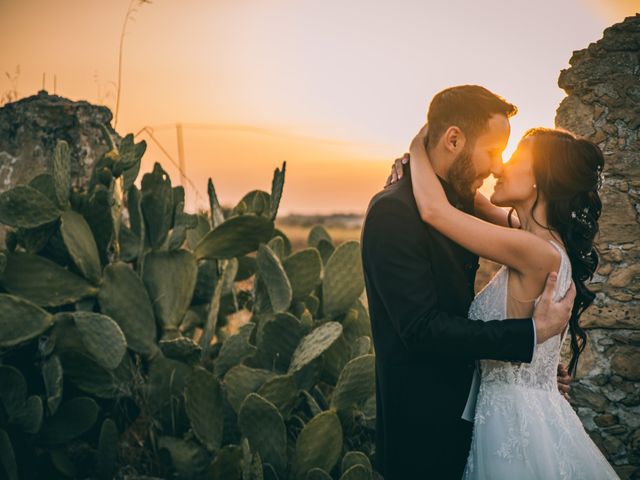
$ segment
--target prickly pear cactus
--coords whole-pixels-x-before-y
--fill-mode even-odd
[[[109,316],[118,323],[126,338],[127,345],[130,349],[150,357],[158,350],[156,335],[156,322],[151,302],[144,284],[133,268],[123,262],[116,262],[107,266],[104,270],[103,282],[97,297],[102,312]]]
[[[197,367],[193,372],[185,390],[186,411],[196,437],[211,451],[219,449],[222,441],[223,423],[223,400],[221,386],[216,377],[203,368]]]
[[[251,190],[232,208],[222,208],[212,180],[208,178],[209,211],[185,212],[185,188],[172,185],[170,177],[158,162],[143,176],[140,189],[135,184],[147,145],[128,135],[121,139],[106,124],[101,131],[108,150],[94,165],[90,179],[82,186],[71,176],[69,143],[59,142],[51,159],[52,170],[0,194],[0,222],[11,227],[0,260],[0,469],[11,480],[33,471],[32,477],[114,478],[125,475],[170,478],[242,480],[353,479],[370,478],[375,408],[373,362],[368,315],[359,298],[364,289],[357,241],[335,246],[327,230],[319,225],[310,230],[307,248],[294,252],[286,234],[274,226],[284,190],[286,163],[274,171],[270,192]]]
[[[338,461],[342,450],[342,428],[338,417],[333,411],[325,411],[314,417],[304,427],[297,439],[294,459],[292,468],[295,479],[305,479],[308,471],[314,468],[320,468],[328,473]]]
[[[319,252],[314,248],[308,248],[294,253],[284,260],[283,265],[285,271],[291,283],[293,300],[302,300],[312,293],[317,285],[321,282],[322,270],[322,261]]]
[[[343,369],[333,394],[331,406],[337,410],[342,410],[366,401],[371,395],[375,393],[374,380],[375,359],[373,355],[363,355],[350,361]]]
[[[37,337],[49,328],[53,323],[53,315],[29,301],[21,297],[7,294],[0,294],[0,348],[12,347]]]
[[[287,463],[286,453],[287,443],[286,428],[283,417],[275,405],[256,393],[251,393],[246,397],[241,406],[238,415],[238,424],[243,436],[247,438],[252,449],[260,454],[261,459],[265,462],[271,464],[280,475],[285,475]]]
[[[257,265],[260,276],[266,287],[273,310],[279,313],[287,311],[291,303],[292,297],[292,288],[288,277],[278,257],[267,245],[261,244],[258,249],[257,258]]]
[[[198,259],[206,258],[223,259],[238,257],[256,250],[261,242],[266,242],[271,238],[274,226],[271,219],[261,216],[247,214],[228,219],[205,235],[195,247],[194,253]]]
[[[333,252],[325,267],[323,285],[323,306],[325,314],[331,316],[345,313],[354,303],[362,293],[364,289],[364,282],[359,244],[353,240],[342,244]]]
[[[305,366],[324,353],[340,336],[342,332],[342,325],[337,322],[326,322],[315,329],[301,340],[293,354],[289,368],[289,373],[295,372],[301,369]]]

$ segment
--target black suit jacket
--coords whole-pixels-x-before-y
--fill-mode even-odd
[[[533,354],[534,331],[531,319],[481,322],[468,319],[467,312],[474,295],[474,283],[479,257],[449,239],[421,220],[412,189],[410,171],[407,167],[402,180],[376,194],[368,206],[361,237],[361,249],[376,361],[376,389],[377,411],[375,469],[388,480],[461,478],[469,449],[472,424],[461,419],[470,388],[475,358],[530,362]],[[444,180],[440,179],[450,202],[459,209],[473,214],[473,202],[461,200]]]

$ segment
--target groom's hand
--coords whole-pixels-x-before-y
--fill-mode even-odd
[[[534,311],[533,316],[535,323],[537,344],[542,343],[550,338],[563,332],[567,325],[570,318],[576,293],[575,285],[571,281],[571,286],[562,301],[556,302],[552,299],[557,281],[557,272],[551,272],[547,278],[545,289],[542,294],[541,299]]]
[[[398,181],[403,175],[404,171],[404,167],[409,161],[409,153],[405,153],[403,156],[395,160],[391,168],[391,173],[388,177],[386,182],[384,186],[385,188],[394,183]]]
[[[568,400],[570,400],[569,391],[570,393],[572,379],[568,372],[566,368],[563,364],[558,364],[557,371],[557,380],[558,388],[561,394]]]

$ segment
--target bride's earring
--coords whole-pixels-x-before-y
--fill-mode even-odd
[[[533,184],[533,187],[534,189],[538,187],[537,186],[536,184]]]

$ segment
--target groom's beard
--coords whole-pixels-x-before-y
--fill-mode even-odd
[[[456,158],[449,169],[448,178],[450,184],[459,197],[463,200],[471,200],[475,195],[473,188],[476,178],[476,173],[475,168],[471,159],[473,148],[471,145],[465,145],[465,147]]]

